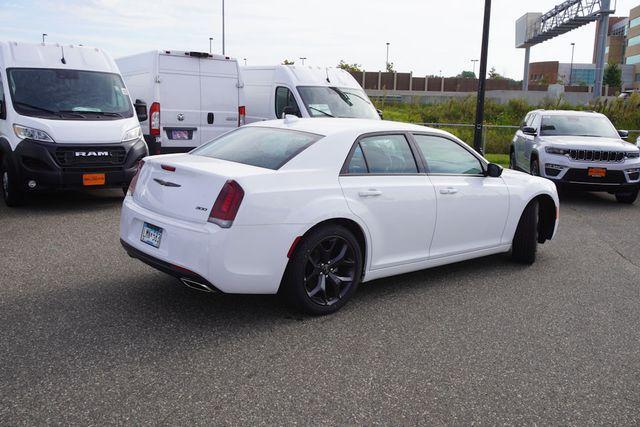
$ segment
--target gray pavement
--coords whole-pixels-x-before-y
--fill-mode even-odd
[[[529,268],[514,264],[504,254],[364,284],[353,301],[337,314],[319,319],[291,315],[274,296],[208,295],[182,288],[171,278],[127,257],[118,242],[120,192],[46,195],[19,209],[0,208],[0,425],[145,423],[154,424],[466,424],[639,424],[640,415],[640,202],[632,206],[617,205],[610,195],[589,194],[564,196],[561,212],[561,227],[557,239],[540,247],[538,262]]]

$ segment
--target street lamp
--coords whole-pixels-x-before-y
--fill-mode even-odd
[[[480,60],[476,59],[472,59],[471,61],[473,65],[473,74],[475,78],[475,71],[476,63]]]
[[[485,98],[487,62],[490,24],[491,10],[491,0],[485,0],[484,9],[484,15],[480,63],[478,89],[473,146],[474,146],[475,150],[482,154],[483,152],[483,139],[484,103]]]
[[[302,62],[303,67],[305,63],[305,60],[308,58],[306,57],[301,57],[299,58]]]
[[[388,72],[389,66],[389,48],[390,44],[388,41],[386,44],[386,61],[385,70],[387,70]]]
[[[212,44],[213,38],[211,37],[209,37],[209,53],[212,54]]]
[[[42,33],[42,43],[44,46],[45,42],[45,37],[46,37],[49,35],[45,33]]]
[[[575,43],[571,43],[572,49],[571,59],[570,72],[569,84],[571,87],[572,83],[573,65],[574,61],[574,57]]]

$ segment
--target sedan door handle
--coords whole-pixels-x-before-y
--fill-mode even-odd
[[[382,192],[378,190],[374,189],[370,189],[365,191],[361,191],[357,194],[361,197],[376,197],[382,195]]]
[[[451,187],[447,187],[449,188],[444,188],[440,189],[440,194],[447,195],[455,194],[458,193],[458,189]]]

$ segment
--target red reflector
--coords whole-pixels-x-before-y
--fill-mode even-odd
[[[233,222],[239,209],[241,203],[244,196],[244,191],[240,185],[234,180],[228,180],[224,185],[219,194],[211,210],[209,221],[215,223],[224,228],[229,228]]]
[[[160,104],[157,102],[153,102],[150,108],[149,117],[150,135],[155,136],[160,136]]]
[[[303,236],[299,236],[295,238],[287,254],[287,258],[291,258],[296,248],[302,237]]]
[[[162,164],[164,165],[161,165],[161,168],[166,171],[175,172],[176,168],[172,166],[166,165]]]

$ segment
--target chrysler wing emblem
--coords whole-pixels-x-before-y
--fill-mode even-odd
[[[159,178],[154,178],[154,181],[161,185],[169,187],[181,187],[181,185],[179,184],[168,181],[163,180]]]

